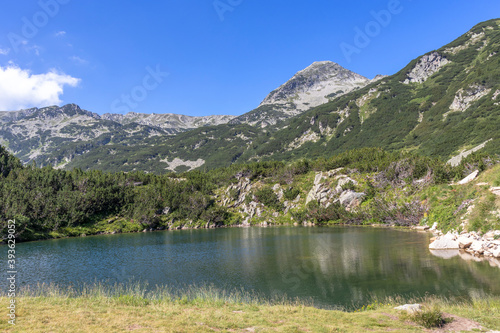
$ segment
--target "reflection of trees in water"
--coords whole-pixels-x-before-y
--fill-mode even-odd
[[[213,283],[216,287],[227,290],[242,287],[255,290],[264,296],[283,295],[305,299],[313,297],[317,305],[366,303],[371,295],[382,297],[392,295],[430,294],[471,296],[486,293],[500,294],[500,279],[499,268],[490,266],[487,262],[466,261],[457,256],[450,259],[437,258],[428,252],[428,235],[387,229],[357,228],[353,227],[339,228],[258,228],[254,227],[216,230],[188,230],[174,232],[103,236],[63,240],[45,243],[22,243],[25,254],[23,261],[27,283],[48,282],[60,283],[67,279],[95,281],[127,282],[130,277],[150,282],[150,286],[165,285]]]
[[[300,229],[288,237],[276,239],[274,261],[281,278],[277,280],[274,271],[263,272],[273,288],[287,291],[291,295],[303,295],[309,292],[327,299],[345,300],[363,302],[369,295],[384,296],[399,294],[413,295],[436,294],[464,296],[471,290],[475,293],[491,292],[500,293],[499,279],[487,264],[468,262],[459,259],[447,260],[432,257],[427,249],[427,236],[415,233],[390,230],[347,228],[340,232],[322,233],[320,229]]]

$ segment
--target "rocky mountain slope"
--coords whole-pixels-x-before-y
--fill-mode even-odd
[[[278,88],[271,92],[261,103],[258,108],[233,120],[232,123],[246,123],[263,127],[270,125],[274,125],[281,121],[302,113],[312,108],[328,102],[335,97],[338,97],[356,89],[362,88],[372,81],[343,67],[331,61],[322,61],[320,62],[315,62],[305,69],[298,72],[289,80]]]
[[[376,146],[391,150],[401,149],[418,151],[423,154],[447,158],[469,149],[485,143],[484,151],[500,154],[500,99],[500,58],[498,54],[500,47],[500,20],[492,20],[480,24],[450,44],[417,58],[396,74],[373,83],[366,87],[343,96],[292,119],[287,129],[278,131],[256,153],[261,156],[270,155],[280,159],[298,156],[319,156],[357,147]]]
[[[257,109],[237,118],[188,119],[178,116],[171,120],[158,120],[169,115],[152,115],[98,116],[72,105],[61,108],[48,108],[0,114],[0,141],[25,162],[34,160],[39,164],[50,164],[68,168],[74,167],[129,171],[138,170],[160,173],[171,171],[181,172],[195,168],[212,168],[251,161],[290,160],[331,156],[350,149],[364,147],[379,147],[389,151],[403,150],[446,159],[480,149],[485,152],[500,154],[500,42],[500,20],[496,19],[481,23],[451,43],[417,58],[396,74],[385,77],[378,77],[371,82],[330,62],[315,63],[270,94]],[[305,111],[306,107],[326,101],[330,101]]]
[[[113,114],[107,113],[101,116],[100,119],[114,121],[122,125],[126,125],[134,123],[154,127],[158,127],[173,134],[183,131],[206,126],[225,124],[235,118],[235,116],[225,115],[218,115],[197,117],[175,114],[146,114],[131,112],[124,115],[120,114]]]
[[[224,115],[197,117],[173,114],[145,114],[130,112],[124,115],[107,113],[102,116],[82,109],[76,105],[72,104],[61,107],[54,106],[42,108],[35,108],[13,112],[0,112],[0,143],[6,146],[24,162],[35,161],[42,165],[51,164],[57,167],[64,167],[74,159],[93,153],[101,147],[110,155],[129,155],[135,151],[141,151],[171,141],[171,136],[190,130],[230,123],[235,126],[248,124],[252,126],[263,127],[276,124],[306,110],[324,103],[335,95],[341,95],[368,84],[369,80],[332,62],[318,62],[299,72],[289,81],[269,95],[258,108],[239,117]],[[203,159],[186,160],[176,157],[169,160],[168,154],[151,153],[156,159],[156,164],[163,165],[162,169],[174,171],[178,167],[189,169],[199,167],[205,163]],[[193,133],[195,138],[200,137],[199,141],[185,148],[195,150],[215,138]],[[217,134],[227,142],[246,140],[249,136],[237,134],[235,138],[231,135]],[[139,157],[134,159],[132,165],[139,165],[143,154],[139,153]],[[101,159],[95,160],[92,163],[102,164]],[[129,162],[119,159],[124,166]],[[117,148],[105,149],[116,144]]]
[[[6,146],[24,162],[36,160],[43,164],[50,163],[54,165],[63,166],[74,157],[86,152],[97,146],[104,145],[114,142],[145,140],[149,138],[170,136],[181,132],[205,126],[225,124],[235,117],[233,116],[215,116],[195,117],[173,114],[143,114],[131,112],[124,115],[120,114],[109,114],[100,115],[84,110],[73,103],[62,107],[54,106],[42,108],[35,108],[12,112],[0,112],[0,143]],[[75,149],[62,158],[46,159],[46,157],[52,155],[63,147],[82,145],[83,142],[86,146],[85,150]]]

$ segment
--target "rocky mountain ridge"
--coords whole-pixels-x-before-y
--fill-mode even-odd
[[[313,62],[313,64],[295,74],[292,78],[271,93],[263,100],[259,106],[270,105],[283,105],[288,107],[283,111],[293,116],[312,108],[326,103],[334,97],[338,97],[356,89],[362,88],[372,81],[343,67],[331,61]]]
[[[236,118],[188,119],[178,116],[164,122],[164,127],[158,125],[164,115],[144,115],[136,114],[99,116],[71,105],[60,108],[74,115],[68,118],[55,109],[25,110],[12,113],[0,113],[0,144],[6,146],[26,163],[34,160],[40,165],[50,164],[67,168],[79,167],[84,169],[95,168],[111,171],[129,171],[140,170],[159,173],[171,171],[181,172],[197,168],[209,169],[237,163],[274,160],[289,161],[305,158],[328,157],[353,148],[379,147],[389,151],[403,150],[446,159],[478,149],[491,154],[500,154],[500,71],[498,51],[500,47],[500,20],[495,19],[478,24],[468,32],[449,44],[418,57],[393,76],[378,76],[372,81],[359,77],[331,62],[318,62],[301,72],[267,97],[257,109]],[[324,95],[334,87],[332,73],[354,84],[346,84],[351,91],[344,94]],[[295,108],[310,106],[306,100],[318,101],[325,97],[331,101],[305,111]],[[356,82],[368,85],[356,89]]]
[[[235,118],[235,116],[227,115],[221,115],[203,116],[199,117],[168,113],[164,114],[156,114],[158,113],[147,114],[132,112],[130,112],[124,115],[120,114],[114,114],[106,113],[99,117],[102,119],[114,121],[124,125],[136,123],[153,127],[158,127],[167,131],[178,132],[206,126],[214,126],[228,123],[230,121]]]
[[[367,85],[372,81],[360,75],[342,67],[338,64],[330,61],[319,61],[296,73],[293,77],[276,89],[271,92],[260,104],[258,108],[231,121],[232,124],[245,123],[262,127],[273,126],[287,119],[300,114],[310,109],[326,103],[335,98],[361,88]],[[374,80],[379,80],[382,76],[377,76]]]

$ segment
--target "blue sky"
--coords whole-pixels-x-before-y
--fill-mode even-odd
[[[176,113],[196,116],[216,114],[242,114],[255,108],[267,94],[314,61],[330,60],[369,78],[379,74],[393,74],[417,56],[447,44],[481,21],[500,17],[500,2],[496,0],[457,0],[453,1],[407,0],[334,1],[330,0],[303,1],[197,0],[136,1],[72,0],[4,1],[0,13],[0,109],[8,110],[52,104],[76,103],[85,109],[102,114],[108,112]],[[365,40],[355,40],[358,30],[370,32]],[[378,24],[373,13],[380,15]]]

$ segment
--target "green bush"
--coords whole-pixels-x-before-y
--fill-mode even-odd
[[[342,186],[342,190],[344,191],[349,190],[355,191],[356,187],[354,183],[351,181],[348,182]]]
[[[401,316],[403,320],[410,320],[428,329],[437,327],[441,327],[445,324],[445,320],[443,318],[443,314],[437,306],[433,306],[432,308],[426,307],[420,311],[416,311],[411,313],[406,313]]]
[[[262,203],[265,206],[273,209],[277,211],[281,211],[283,210],[283,206],[274,192],[271,187],[265,186],[255,192],[255,198],[256,196],[258,202]]]
[[[300,194],[300,190],[296,188],[290,187],[284,191],[284,197],[285,199],[290,201],[296,199],[296,197]]]

